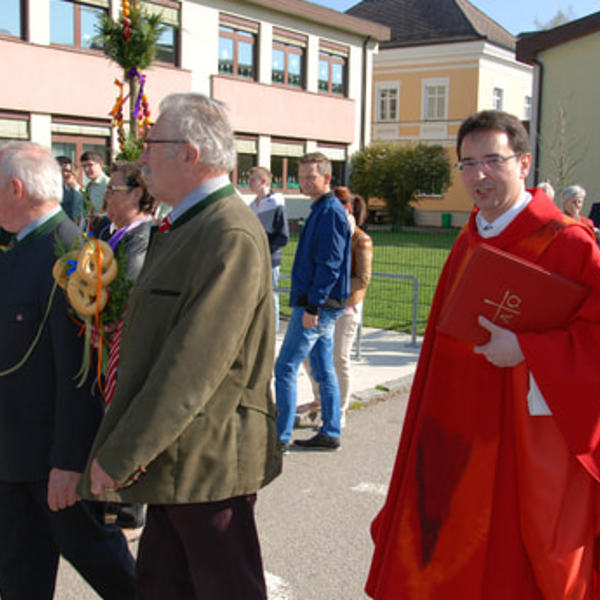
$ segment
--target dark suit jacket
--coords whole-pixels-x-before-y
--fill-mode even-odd
[[[600,202],[595,202],[597,203],[592,204],[590,212],[588,216],[593,222],[595,227],[600,228]]]
[[[46,478],[51,467],[77,471],[83,470],[92,440],[103,412],[101,399],[92,395],[92,378],[81,388],[77,389],[75,378],[82,362],[83,352],[82,338],[77,336],[78,328],[68,316],[66,299],[62,289],[57,288],[39,339],[23,366],[11,374],[0,376],[0,481],[10,482],[42,480]],[[50,230],[37,237],[27,238],[6,253],[0,253],[0,280],[2,287],[0,298],[0,318],[2,322],[2,342],[0,346],[0,371],[5,371],[20,361],[31,346],[43,322],[53,287],[52,267],[55,261],[54,242],[56,233],[67,245],[72,245],[80,231],[62,211],[47,224]]]
[[[150,239],[150,233],[153,223],[151,219],[140,223],[132,229],[126,232],[115,248],[115,252],[119,252],[120,248],[124,248],[127,259],[127,264],[126,275],[128,279],[135,281],[142,268],[147,251]],[[96,233],[97,237],[108,242],[112,236],[110,229],[111,222],[108,219],[100,224]]]
[[[152,221],[145,221],[140,224],[126,233],[117,246],[117,250],[121,245],[124,246],[127,257],[127,268],[126,273],[128,279],[136,280],[142,269],[150,240],[150,234],[152,226]]]
[[[63,199],[61,205],[66,214],[70,219],[77,220],[83,216],[83,197],[80,191],[76,190],[70,186],[63,184]]]

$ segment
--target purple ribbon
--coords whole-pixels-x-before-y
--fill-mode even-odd
[[[118,230],[112,235],[108,242],[114,252],[116,247],[121,240],[127,232],[134,228],[142,222],[150,220],[150,217],[143,216],[137,219],[129,225]]]
[[[146,80],[146,76],[141,73],[136,67],[133,67],[128,71],[127,76],[129,79],[138,78],[140,83],[139,92],[136,101],[133,114],[133,118],[137,120],[139,116],[143,93]]]
[[[140,84],[139,93],[137,98],[136,103],[134,114],[134,118],[138,118],[140,111],[140,107],[142,100],[143,93],[146,80],[146,76],[142,74],[139,75]]]

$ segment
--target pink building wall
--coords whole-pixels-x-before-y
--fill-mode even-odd
[[[36,45],[15,40],[0,39],[0,108],[24,112],[45,113],[93,118],[107,118],[118,92],[117,86],[113,84],[114,79],[123,77],[122,70],[101,54],[54,47]],[[153,118],[157,116],[159,101],[170,92],[185,92],[191,90],[191,72],[165,67],[154,67],[148,70],[147,90]]]
[[[355,135],[355,118],[356,104],[354,100],[298,91],[220,76],[212,76],[212,96],[226,103],[234,131],[239,132],[259,132],[265,135],[315,140],[324,140],[347,144],[353,143]]]

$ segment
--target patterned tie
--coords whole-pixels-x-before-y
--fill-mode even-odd
[[[120,351],[120,341],[125,315],[124,313],[118,324],[117,328],[112,341],[112,345],[110,349],[107,366],[107,371],[104,388],[105,404],[108,407],[114,396],[116,388]],[[165,233],[170,230],[171,224],[168,215],[161,221],[157,229],[161,233]]]
[[[168,214],[160,223],[158,227],[158,231],[161,233],[165,233],[169,231],[171,227],[171,223],[169,219],[169,218]]]
[[[120,341],[125,316],[123,315],[120,320],[113,338],[109,354],[107,366],[107,372],[104,389],[105,404],[107,408],[112,401],[116,388],[118,367],[120,352]]]

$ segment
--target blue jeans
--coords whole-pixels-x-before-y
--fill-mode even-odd
[[[302,324],[303,307],[294,307],[282,345],[275,366],[275,382],[276,400],[278,412],[277,427],[281,443],[288,443],[291,436],[295,417],[297,401],[297,377],[299,366],[310,353],[311,367],[314,379],[319,385],[322,418],[323,424],[319,432],[332,437],[341,437],[340,414],[340,393],[333,361],[333,335],[336,320],[343,314],[344,310],[320,309],[318,323],[315,327],[306,330]]]
[[[278,285],[280,266],[272,267],[272,283],[274,304],[275,318],[276,322],[275,327],[276,334],[279,330],[279,319],[280,321],[279,312],[279,295],[277,291]]]

